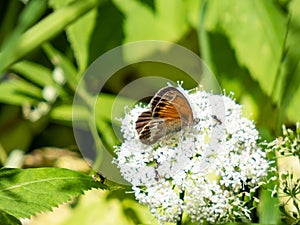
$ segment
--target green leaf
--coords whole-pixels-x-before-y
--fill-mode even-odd
[[[116,120],[124,117],[124,109],[127,105],[130,108],[134,107],[135,103],[137,102],[133,100],[125,97],[112,95],[103,93],[101,93],[98,98],[96,103],[95,110],[95,114],[97,119],[109,121],[120,125],[120,122]]]
[[[157,39],[158,40],[175,41],[179,40],[188,30],[187,13],[183,1],[177,0],[173,0],[155,1],[155,12],[149,7],[141,2],[128,0],[115,0],[114,2],[119,8],[126,16],[124,27],[124,31],[126,35],[125,42],[131,42],[141,40]]]
[[[20,30],[22,32],[24,31],[37,22],[42,16],[46,10],[47,8],[47,3],[46,1],[34,0],[30,0],[20,15],[19,19],[19,23],[17,27],[16,26],[16,30]]]
[[[0,28],[0,34],[1,32],[0,39],[0,46],[3,46],[4,42],[9,38],[10,40],[11,36],[9,35],[11,35],[15,28],[17,23],[19,12],[20,14],[20,8],[24,5],[19,1],[10,1],[6,3],[9,3],[6,8],[1,15]]]
[[[62,122],[72,123],[70,122],[74,121],[87,121],[90,116],[91,116],[86,108],[82,106],[70,105],[62,105],[54,107],[51,111],[50,114],[51,119]]]
[[[4,71],[15,62],[26,55],[46,41],[54,37],[65,29],[65,27],[92,9],[98,6],[102,1],[100,0],[86,0],[84,1],[76,1],[69,5],[58,10],[51,14],[29,29],[25,33],[20,36],[16,37],[15,45],[13,49],[13,55],[11,48],[7,48],[0,53],[0,71]]]
[[[86,190],[93,188],[99,188],[104,189],[107,187],[99,182],[95,182],[90,176],[74,171],[66,169],[56,168],[19,169],[9,169],[5,168],[0,170],[0,209],[17,218],[27,218],[38,213],[48,211],[62,203],[71,200],[72,198],[81,194]]]
[[[27,96],[22,95],[15,92],[15,88],[13,84],[8,82],[7,82],[0,84],[0,94],[1,92],[0,98],[0,102],[3,103],[14,105],[22,105],[26,102],[27,104],[27,102],[31,104],[37,103],[37,100],[31,98]]]
[[[18,73],[30,81],[42,87],[46,86],[47,85],[52,85],[56,82],[52,79],[52,74],[51,70],[39,64],[24,60],[17,63],[12,66],[11,68],[14,72]]]
[[[15,64],[11,67],[11,71],[12,70],[28,80],[41,87],[50,86],[54,87],[59,95],[60,96],[65,97],[69,95],[66,92],[59,84],[54,81],[52,75],[52,71],[48,68],[36,63],[24,60]]]
[[[260,224],[278,224],[280,217],[278,206],[279,205],[278,198],[271,197],[271,195],[270,191],[266,190],[262,190],[260,198],[260,203],[258,209],[259,216],[259,220]]]
[[[187,0],[183,2],[186,6],[186,9],[188,13],[187,16],[187,20],[188,18],[189,23],[193,28],[197,29],[199,26],[199,12],[201,4],[204,1],[200,0]]]
[[[18,121],[18,119],[17,119],[9,121],[11,126],[9,127],[2,126],[1,129],[1,133],[0,138],[1,148],[2,148],[7,152],[8,152],[14,149],[20,149],[25,151],[28,150],[33,139],[34,133],[32,129],[27,121]]]
[[[114,5],[113,1],[108,1],[101,5],[98,9],[98,13],[96,22],[97,22],[95,26],[90,44],[90,48],[89,61],[89,65],[97,58],[101,55],[115,47],[122,45],[123,40],[124,36],[123,29],[124,16],[120,10]],[[106,19],[108,18],[114,18],[112,19]]]
[[[98,97],[95,109],[95,119],[96,125],[102,141],[110,151],[113,156],[114,152],[113,146],[119,145],[121,143],[117,137],[118,133],[120,135],[120,119],[124,117],[124,111],[126,106],[132,109],[136,102],[130,99],[125,97],[113,95],[102,93]]]
[[[248,69],[253,79],[258,81],[262,90],[270,96],[273,94],[273,89],[279,65],[281,61],[284,38],[285,30],[285,19],[284,17],[272,1],[241,1],[237,0],[227,1],[221,1],[216,0],[212,1],[208,1],[208,10],[206,20],[206,27],[211,31],[220,32],[226,35],[232,47],[235,51],[236,57],[239,63]],[[277,95],[271,97],[276,100]]]
[[[73,214],[72,214],[64,221],[63,225],[89,225],[110,224],[133,225],[131,224],[146,225],[158,225],[158,222],[150,212],[147,206],[143,206],[132,199],[129,199],[133,196],[125,192],[125,190],[119,190],[112,191],[108,192],[90,191],[80,198],[77,205],[74,208]],[[171,223],[165,223],[165,225],[171,225]]]
[[[286,114],[288,118],[289,122],[295,122],[300,121],[299,107],[300,91],[299,85],[300,81],[300,66],[299,62],[300,56],[300,48],[299,44],[300,34],[300,0],[293,0],[289,5],[289,12],[291,16],[289,31],[287,39],[287,56],[285,68],[287,76],[285,77],[286,87],[284,88],[285,94],[283,97],[282,106],[285,110],[286,107]]]
[[[21,225],[21,222],[16,218],[12,216],[1,210],[0,211],[0,225]]]
[[[77,75],[77,70],[73,63],[70,60],[70,59],[63,54],[52,46],[50,43],[47,43],[43,45],[43,48],[48,57],[54,65],[62,69],[64,77],[65,77],[70,87],[75,91],[80,78]]]
[[[87,68],[89,57],[90,40],[95,26],[97,14],[97,10],[95,9],[93,10],[92,10],[88,13],[84,15],[69,26],[68,26],[66,30],[68,38],[70,42],[76,58],[80,73],[83,73]],[[56,10],[68,4],[68,1],[54,0],[53,0],[49,2]],[[84,32],[82,32],[83,26],[84,28]]]
[[[42,90],[35,86],[25,81],[17,80],[9,80],[11,81],[7,81],[0,84],[0,102],[9,104],[18,105],[22,105],[25,103],[31,103],[33,104],[37,102],[42,99]]]
[[[27,29],[39,19],[45,11],[47,7],[47,1],[31,0],[21,13],[20,12],[18,23],[12,33],[4,44],[3,49],[1,49],[2,52],[6,52],[3,58],[2,59],[0,54],[1,61],[0,68],[0,72],[1,70],[1,65],[9,64],[12,59],[13,59],[15,55],[17,55],[19,50],[18,48],[19,40],[19,36]]]
[[[50,113],[50,118],[54,120],[68,122],[72,122],[72,105],[60,105],[53,108]],[[79,107],[73,110],[79,111]],[[78,114],[80,114],[79,112]]]

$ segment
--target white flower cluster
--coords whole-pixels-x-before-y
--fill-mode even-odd
[[[26,102],[22,105],[23,115],[24,117],[32,122],[36,122],[37,121],[43,116],[47,114],[51,110],[52,106],[53,103],[57,100],[58,96],[57,88],[52,85],[47,85],[43,87],[42,93],[43,101],[39,101],[39,102],[33,104],[28,102]],[[60,67],[56,67],[53,71],[52,76],[53,79],[57,84],[62,85],[65,83],[65,80],[63,72],[61,68]]]
[[[183,212],[194,222],[224,223],[237,220],[250,219],[250,213],[249,202],[258,201],[254,196],[255,191],[262,183],[267,174],[269,165],[261,148],[257,145],[258,133],[252,121],[242,116],[241,106],[235,103],[231,98],[224,95],[215,95],[197,89],[193,92],[186,91],[178,87],[187,97],[192,108],[195,120],[195,125],[182,130],[175,135],[152,145],[146,145],[141,142],[135,128],[135,123],[139,115],[144,111],[150,109],[138,105],[131,110],[127,110],[126,114],[122,121],[121,130],[125,139],[121,146],[116,147],[117,158],[113,161],[118,165],[124,178],[131,183],[137,200],[141,203],[148,205],[151,211],[161,223],[178,221]]]

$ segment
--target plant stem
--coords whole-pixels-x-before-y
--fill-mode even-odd
[[[104,0],[88,0],[84,1],[76,1],[54,12],[29,29],[24,33],[20,36],[16,37],[13,48],[7,48],[0,53],[0,73],[8,69],[12,64],[16,62],[36,48],[46,41],[51,39],[64,30],[66,26],[70,24],[80,17],[96,7],[98,7],[99,4],[104,2]]]
[[[183,212],[181,212],[179,219],[176,224],[177,225],[182,225],[183,216]],[[185,191],[182,191],[180,194],[180,199],[183,200],[184,200],[184,197]]]

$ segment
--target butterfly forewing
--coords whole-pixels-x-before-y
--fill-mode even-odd
[[[192,109],[188,101],[184,95],[177,89],[172,87],[168,87],[173,89],[166,93],[161,97],[161,98],[159,102],[158,102],[153,110],[153,112],[152,116],[155,117],[159,117],[169,119],[180,120],[182,124],[180,125],[184,126],[191,125],[193,122],[193,116]]]
[[[151,111],[153,112],[156,106],[161,100],[162,98],[167,92],[174,91],[174,89],[177,90],[176,88],[172,87],[167,87],[160,89],[151,100],[150,103],[151,107]]]
[[[136,129],[140,139],[142,143],[150,145],[155,143],[165,137],[173,133],[180,131],[184,126],[192,125],[194,120],[193,117],[192,109],[187,99],[177,88],[171,87],[167,87],[158,91],[152,99],[150,103],[152,110],[143,112],[138,118],[136,122]]]

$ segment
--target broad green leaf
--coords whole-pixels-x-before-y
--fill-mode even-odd
[[[186,5],[186,9],[188,13],[187,14],[187,18],[190,24],[193,28],[198,29],[199,25],[199,13],[201,5],[203,1],[204,0],[188,0],[184,1],[184,3]]]
[[[77,1],[54,12],[29,29],[23,34],[16,38],[13,54],[11,53],[12,49],[8,48],[0,53],[0,71],[4,71],[15,62],[26,55],[46,41],[54,37],[65,29],[67,25],[68,25],[86,13],[98,6],[103,0],[86,0],[84,1]]]
[[[125,42],[131,42],[141,40],[146,40],[153,39],[171,41],[177,41],[188,31],[187,14],[184,3],[178,0],[173,0],[155,1],[155,11],[146,5],[138,1],[124,0],[114,0],[114,2],[119,8],[126,16],[124,27],[125,37]]]
[[[87,68],[89,56],[90,44],[89,46],[90,41],[95,25],[97,14],[97,10],[93,9],[85,15],[84,15],[69,26],[66,29],[67,35],[72,47],[72,49],[74,52],[79,69],[80,73],[83,73]],[[53,0],[49,2],[56,10],[68,4],[69,4],[70,1]],[[84,33],[83,31],[84,28]]]
[[[104,189],[107,187],[99,182],[95,182],[91,177],[75,171],[58,168],[48,168],[26,169],[8,169],[4,168],[0,170],[0,209],[17,218],[27,218],[38,213],[48,211],[62,203],[71,200],[72,198],[81,194],[86,190],[93,188],[99,188]]]
[[[300,36],[300,0],[293,0],[289,6],[289,9],[291,16],[289,31],[287,39],[287,57],[286,70],[287,76],[285,77],[286,81],[286,86],[284,89],[285,93],[282,104],[283,108],[287,107],[286,108],[286,113],[288,117],[289,121],[298,122],[300,121],[299,107],[300,91],[300,66],[299,62],[300,58],[300,48],[299,44]]]
[[[97,10],[93,9],[88,13],[69,26],[66,31],[76,58],[77,63],[79,68],[79,73],[81,74],[87,69],[89,57],[90,43],[91,36],[93,32],[97,15]],[[83,27],[84,28],[84,32],[82,32]]]
[[[0,211],[0,225],[21,225],[21,222],[16,218],[12,216],[1,210]]]
[[[123,28],[123,24],[125,19],[121,11],[114,5],[112,1],[108,1],[101,5],[98,9],[98,13],[96,22],[90,44],[90,46],[89,63],[90,64],[97,58],[101,55],[110,50],[118,46],[122,45],[124,36]],[[108,18],[114,18],[112,19],[106,19]]]
[[[234,0],[230,1],[222,1],[215,0],[209,1],[206,21],[206,26],[208,30],[222,33],[226,35],[232,47],[235,51],[236,57],[239,63],[248,69],[253,79],[258,81],[264,92],[273,97],[274,101],[277,96],[273,96],[273,88],[277,73],[281,60],[285,30],[285,19],[284,17],[272,1],[253,1],[249,0],[245,1]]]
[[[159,224],[156,218],[154,218],[147,206],[144,206],[131,199],[131,195],[125,192],[125,190],[119,190],[115,191],[107,192],[92,191],[88,191],[79,201],[75,208],[74,206],[74,211],[62,225],[88,225],[111,224],[130,225],[134,224],[145,225],[157,225]],[[165,225],[171,225],[171,223],[165,223]]]

